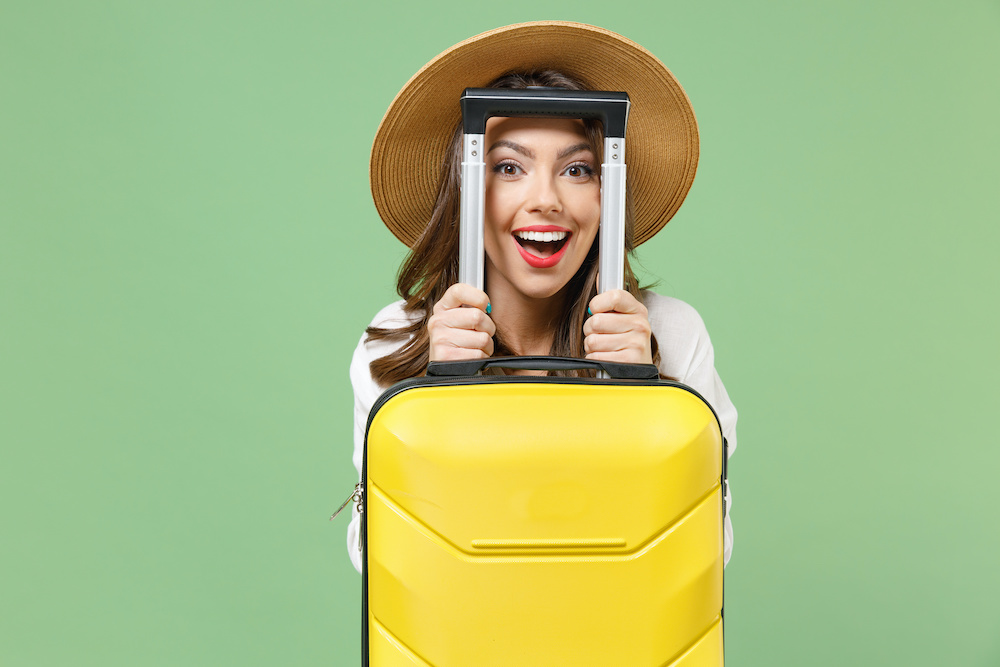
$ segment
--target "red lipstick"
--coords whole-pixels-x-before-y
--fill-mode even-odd
[[[517,237],[512,235],[513,241],[522,257],[531,267],[541,269],[554,267],[561,260],[565,253],[572,236],[565,228],[549,225],[538,225],[520,228],[516,231],[549,232],[567,232],[568,234],[558,251],[551,255],[545,258],[539,257],[531,253],[517,241]]]
[[[528,231],[535,232],[569,232],[569,230],[565,228],[553,225],[531,225],[533,226],[522,227],[514,230],[514,233],[519,232],[524,232]]]

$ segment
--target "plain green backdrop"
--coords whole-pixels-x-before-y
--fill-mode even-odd
[[[718,368],[740,413],[738,450],[731,463],[735,549],[726,580],[727,657],[730,665],[1000,665],[1000,523],[997,519],[998,299],[1000,232],[1000,6],[996,1],[652,2],[354,3],[298,0],[282,2],[19,2],[0,2],[0,465],[0,665],[358,665],[360,582],[344,551],[346,520],[326,521],[353,485],[349,358],[365,324],[390,299],[403,248],[378,221],[367,187],[367,156],[377,124],[396,91],[427,60],[459,40],[505,23],[556,17],[601,25],[642,43],[668,65],[686,88],[698,115],[703,143],[698,178],[680,214],[639,253],[645,279],[698,307],[712,332]]]

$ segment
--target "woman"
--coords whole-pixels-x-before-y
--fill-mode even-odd
[[[714,368],[714,353],[703,323],[695,310],[679,300],[640,290],[626,258],[626,289],[596,294],[602,136],[598,124],[571,119],[491,118],[486,127],[485,291],[457,283],[459,175],[461,152],[458,99],[465,87],[523,88],[540,86],[570,89],[625,90],[633,101],[627,139],[629,203],[626,214],[626,245],[630,252],[666,224],[689,190],[697,164],[697,128],[688,98],[668,70],[642,47],[604,29],[566,22],[539,22],[505,27],[466,40],[433,59],[407,83],[390,106],[375,138],[371,161],[372,194],[384,223],[412,250],[397,278],[401,300],[378,312],[355,351],[350,372],[355,395],[355,465],[360,475],[368,413],[380,393],[394,382],[423,374],[429,361],[482,358],[497,355],[550,355],[657,364],[661,375],[689,384],[707,399],[719,416],[730,455],[735,448],[736,413]],[[348,529],[348,545],[354,565],[360,570],[357,513]],[[729,559],[733,537],[727,514],[725,560]]]

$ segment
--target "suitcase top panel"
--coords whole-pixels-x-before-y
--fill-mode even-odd
[[[628,554],[643,548],[719,487],[722,470],[722,440],[715,414],[701,398],[681,385],[658,383],[548,382],[417,383],[380,401],[370,419],[366,445],[366,486],[463,554],[493,556],[506,551],[547,553],[571,551]]]

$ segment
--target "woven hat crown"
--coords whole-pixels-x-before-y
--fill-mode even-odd
[[[459,98],[465,87],[484,87],[504,74],[552,69],[582,82],[590,90],[627,91],[632,103],[626,138],[627,185],[634,203],[634,232],[636,245],[648,240],[673,217],[689,191],[697,168],[699,144],[697,124],[689,99],[671,72],[646,49],[616,33],[591,25],[558,21],[543,21],[505,26],[465,40],[433,58],[406,83],[390,105],[376,133],[370,160],[370,180],[374,203],[384,223],[405,245],[412,246],[428,224],[437,194],[441,167],[460,117]]]

